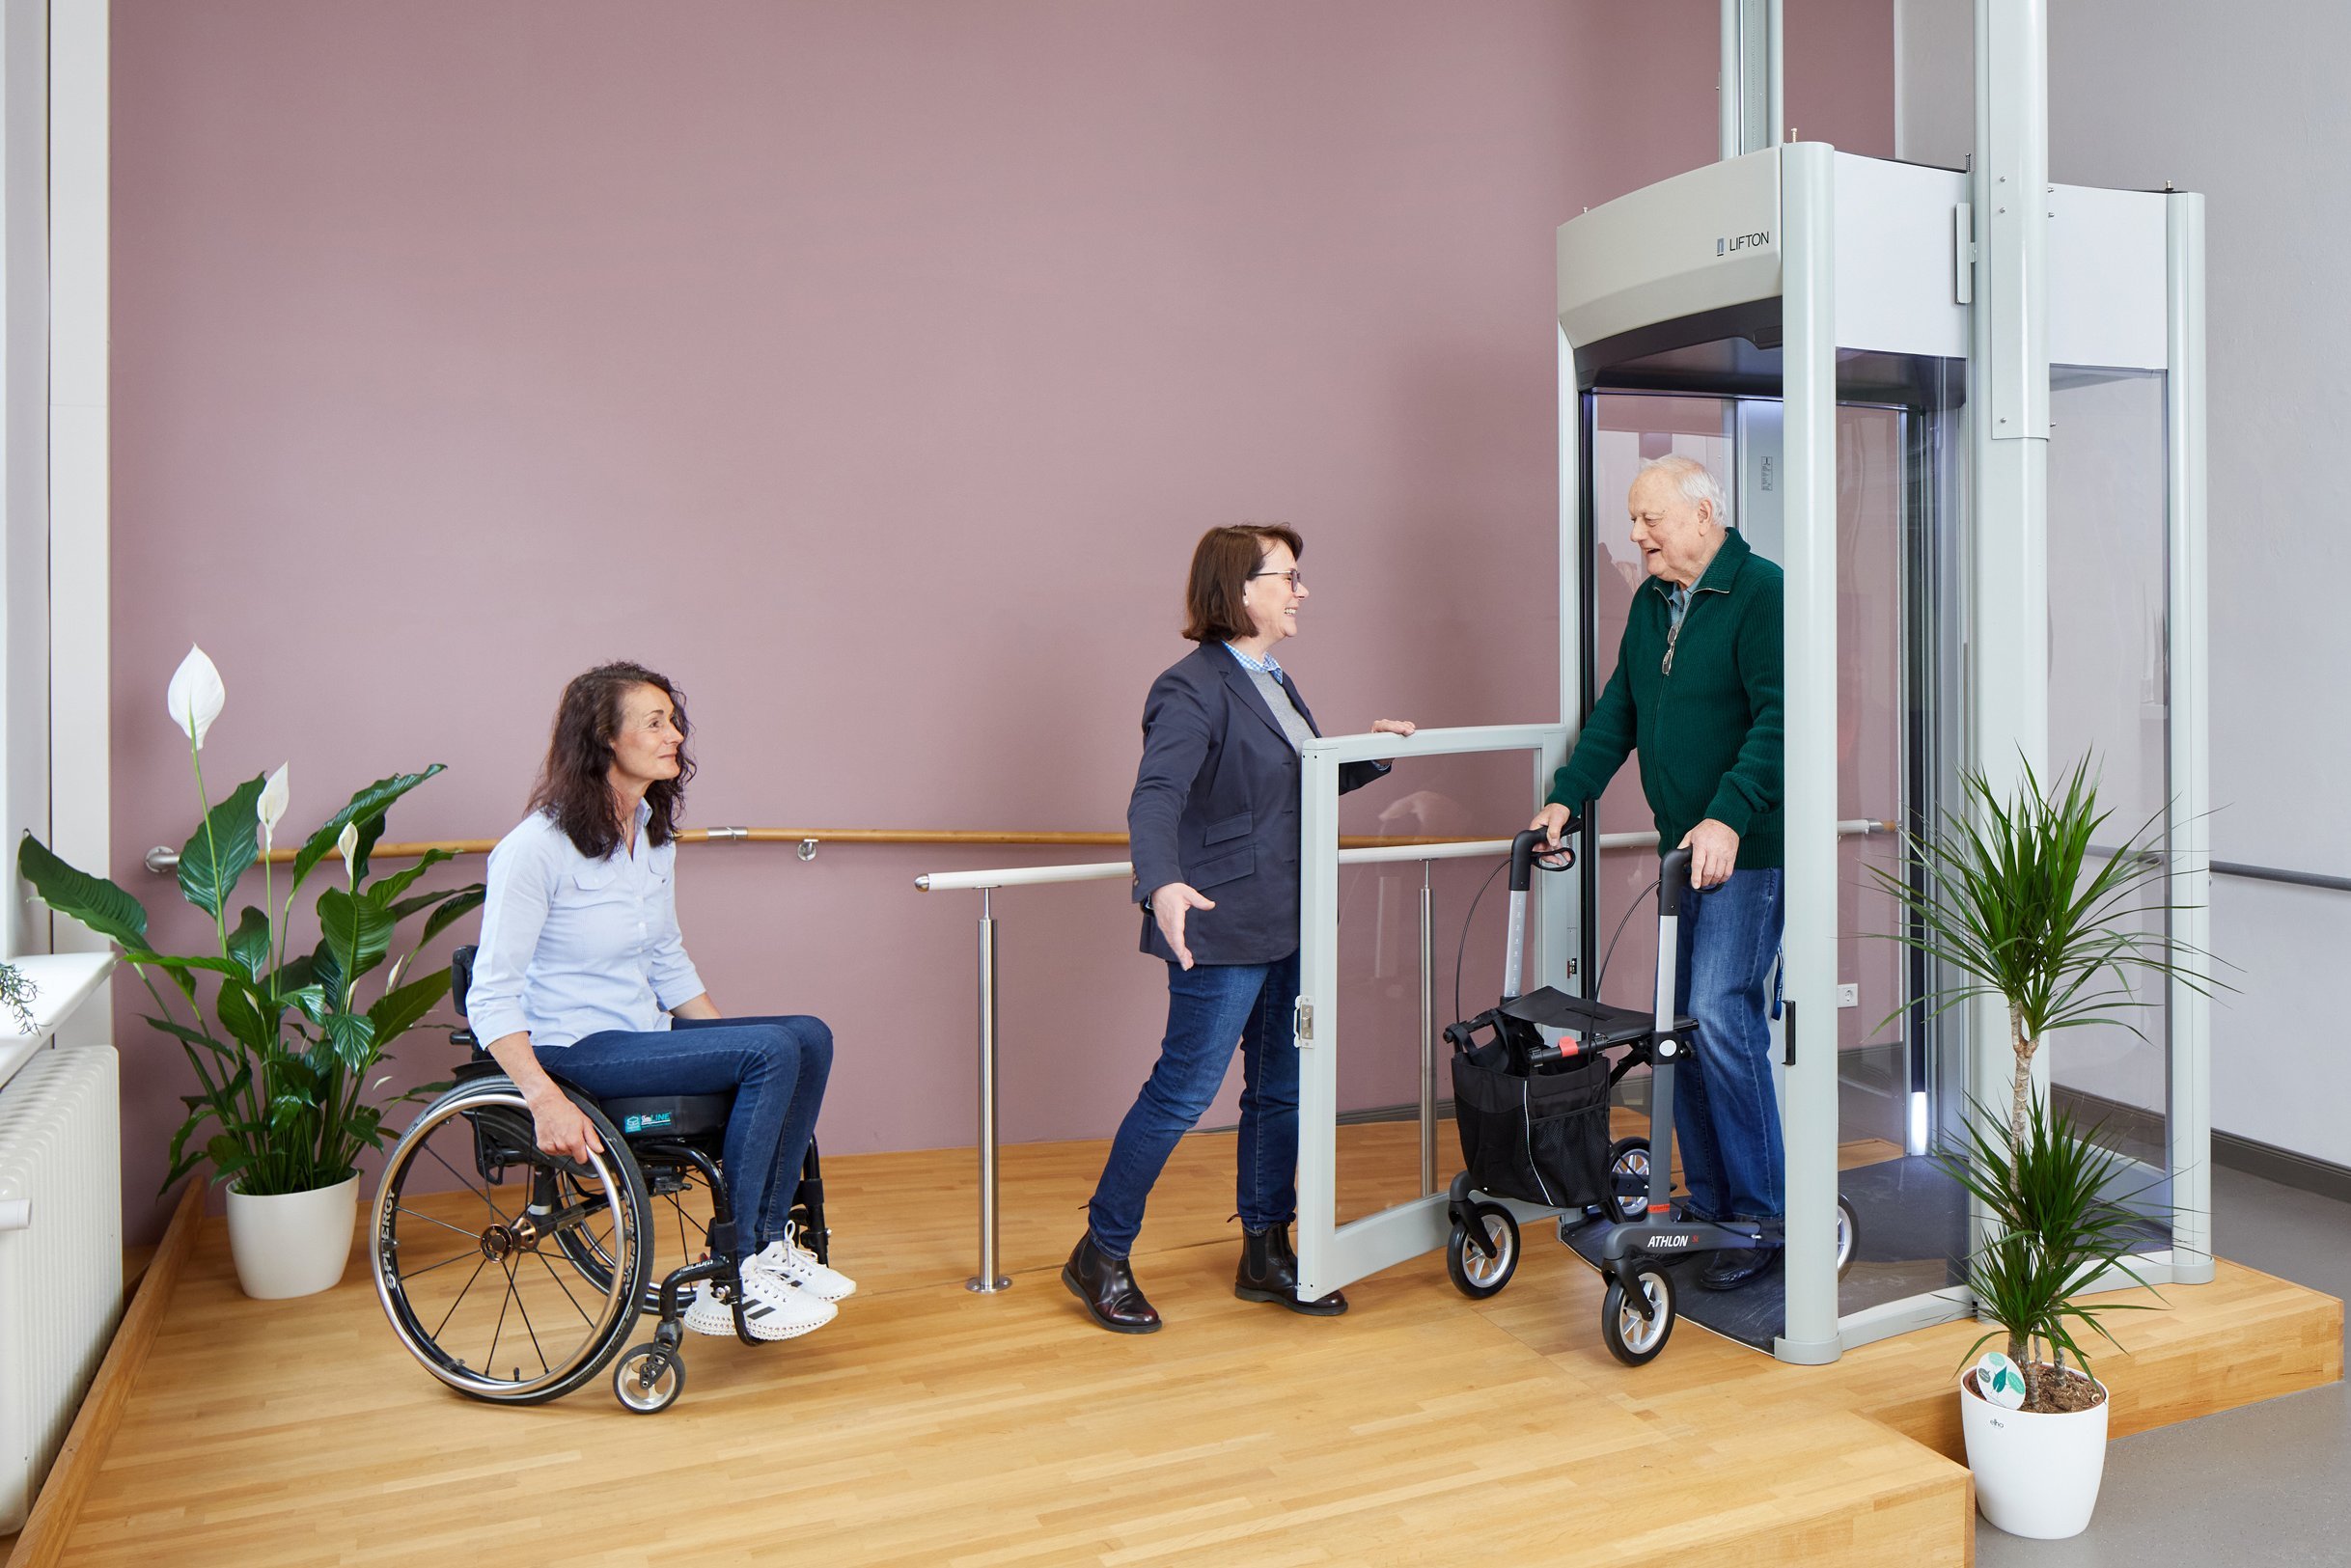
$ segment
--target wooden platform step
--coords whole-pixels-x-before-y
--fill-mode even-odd
[[[683,1401],[650,1420],[623,1414],[600,1386],[553,1406],[499,1409],[449,1395],[411,1362],[388,1330],[361,1266],[335,1291],[296,1303],[255,1303],[238,1296],[217,1229],[192,1259],[64,1558],[78,1568],[449,1561],[635,1565],[715,1552],[722,1560],[929,1564],[1168,1563],[1965,1564],[1973,1555],[1972,1489],[1955,1454],[1954,1365],[1973,1329],[1954,1324],[1863,1348],[1829,1368],[1792,1368],[1686,1327],[1651,1367],[1622,1369],[1597,1342],[1598,1279],[1538,1231],[1510,1288],[1482,1305],[1460,1298],[1432,1255],[1357,1285],[1347,1316],[1314,1321],[1232,1298],[1231,1138],[1188,1139],[1154,1197],[1136,1269],[1170,1326],[1151,1337],[1112,1336],[1090,1328],[1057,1280],[1104,1150],[1098,1142],[1007,1149],[1004,1251],[1014,1288],[988,1299],[962,1290],[973,1262],[969,1151],[834,1158],[826,1163],[838,1263],[862,1283],[836,1322],[808,1338],[759,1349],[695,1338]],[[2339,1378],[2342,1308],[2330,1298],[2227,1265],[2215,1285],[2168,1289],[2169,1311],[2133,1315],[2120,1332],[2132,1354],[2105,1359],[2119,1434]],[[1341,1206],[1361,1212],[1417,1190],[1414,1128],[1342,1128]]]

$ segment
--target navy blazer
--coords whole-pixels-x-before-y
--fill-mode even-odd
[[[1216,909],[1188,911],[1184,939],[1197,964],[1260,964],[1285,958],[1300,947],[1301,760],[1275,715],[1232,652],[1224,644],[1205,644],[1156,678],[1146,703],[1144,752],[1127,813],[1136,900],[1144,905],[1141,949],[1172,963],[1175,959],[1148,907],[1149,894],[1171,882],[1185,882],[1216,903]],[[1342,764],[1339,789],[1352,790],[1388,772],[1392,764],[1381,761]],[[1302,696],[1286,673],[1279,678],[1301,717],[1319,735]]]

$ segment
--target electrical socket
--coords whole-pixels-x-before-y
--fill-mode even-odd
[[[1840,1009],[1859,1006],[1859,988],[1857,983],[1841,983],[1837,987],[1838,1005]]]

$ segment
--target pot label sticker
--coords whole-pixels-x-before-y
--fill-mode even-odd
[[[2006,1409],[2019,1409],[2026,1398],[2026,1386],[2021,1371],[2008,1357],[1999,1351],[1988,1351],[1975,1365],[1977,1391],[1990,1404]]]

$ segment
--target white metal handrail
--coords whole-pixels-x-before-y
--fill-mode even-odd
[[[980,1262],[966,1288],[984,1295],[1010,1288],[1010,1278],[999,1273],[996,923],[991,895],[998,889],[1131,878],[1132,861],[927,873],[914,880],[919,892],[977,891],[982,898],[979,926],[979,1119]],[[1436,1191],[1436,1072],[1433,977],[1433,907],[1429,872],[1433,862],[1507,855],[1510,838],[1342,849],[1337,853],[1341,866],[1419,862],[1423,869],[1420,905],[1421,1086],[1419,1114],[1424,1197]],[[1658,834],[1633,832],[1597,835],[1597,848],[1602,851],[1655,850],[1661,842]],[[1893,832],[1893,824],[1876,819],[1851,819],[1837,824],[1839,838]]]

